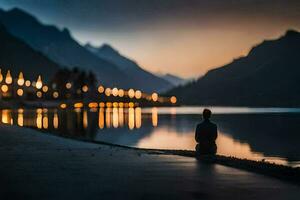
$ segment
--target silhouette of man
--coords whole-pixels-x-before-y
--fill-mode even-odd
[[[199,155],[211,155],[216,154],[217,147],[215,142],[217,138],[217,125],[213,123],[209,120],[211,116],[211,111],[208,109],[204,109],[203,112],[203,121],[197,125],[195,135],[195,139],[198,144],[196,146],[196,153]]]

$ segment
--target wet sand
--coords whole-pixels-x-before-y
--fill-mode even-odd
[[[1,182],[0,199],[131,199],[267,199],[299,199],[300,193],[300,187],[277,179],[216,164],[207,164],[200,162],[193,158],[171,155],[162,155],[150,154],[144,151],[88,143],[62,138],[25,128],[0,126],[0,157],[1,161],[0,170]]]

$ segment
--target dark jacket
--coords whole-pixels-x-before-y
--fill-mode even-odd
[[[195,138],[196,142],[200,144],[203,143],[208,145],[211,144],[215,144],[215,141],[217,137],[217,125],[213,123],[208,120],[204,120],[203,122],[197,125],[195,134]]]

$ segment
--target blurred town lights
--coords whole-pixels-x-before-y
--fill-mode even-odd
[[[119,97],[123,97],[124,95],[124,90],[123,89],[119,89],[118,92]]]
[[[154,102],[156,102],[158,99],[158,94],[157,93],[153,93],[151,97]]]
[[[100,102],[99,105],[100,108],[104,108],[105,107],[105,103],[104,102]]]
[[[82,90],[84,93],[88,92],[88,88],[89,89],[87,85],[83,85],[85,86],[82,86]]]
[[[43,85],[41,76],[39,75],[36,83],[35,86],[37,89],[41,89]]]
[[[30,80],[26,80],[25,82],[25,86],[28,87],[32,84],[31,83]]]
[[[135,93],[135,97],[136,99],[140,99],[142,96],[142,92],[139,90],[138,89]]]
[[[39,90],[36,94],[37,97],[40,98],[42,97],[42,92],[40,91]]]
[[[106,88],[105,90],[105,94],[106,96],[110,96],[111,94],[111,89],[110,88]]]
[[[128,92],[129,99],[130,98],[134,98],[135,94],[135,91],[133,89],[129,89]]]
[[[5,93],[8,92],[8,86],[6,85],[2,85],[1,87],[1,91]]]
[[[98,88],[98,92],[101,93],[103,93],[105,90],[103,86],[99,86]]]
[[[113,96],[116,96],[114,97],[118,96],[118,88],[113,88],[112,91]]]
[[[6,75],[5,82],[7,84],[12,84],[12,77],[10,71],[11,70],[8,70]]]
[[[59,94],[56,90],[55,93],[54,91],[52,95],[53,97],[54,98],[58,98],[59,96]]]
[[[67,105],[65,103],[61,103],[63,104],[60,104],[60,108],[63,109],[67,108]]]
[[[83,103],[79,102],[74,104],[74,108],[82,108],[83,107]]]
[[[173,95],[170,99],[170,101],[172,104],[176,104],[177,100],[178,99],[174,96]]]
[[[0,68],[0,84],[3,80],[2,70]]]
[[[98,103],[96,102],[90,102],[88,105],[89,108],[97,108],[98,107]]]
[[[22,71],[21,73],[20,71],[19,76],[17,82],[17,83],[19,86],[23,86],[25,81],[24,78]]]
[[[71,89],[72,85],[69,81],[68,84],[67,82],[65,86],[67,89]]]
[[[45,85],[42,87],[42,90],[45,94],[48,90],[49,89],[47,85]]]
[[[17,92],[18,97],[19,96],[23,96],[23,92],[24,94],[23,89],[18,89]]]

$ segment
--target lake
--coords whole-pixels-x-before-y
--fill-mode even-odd
[[[201,114],[203,107],[140,108],[121,108],[77,109],[72,110],[52,109],[41,108],[37,109],[4,109],[0,110],[2,124],[34,128],[44,132],[62,136],[93,141],[100,141],[134,147],[157,149],[179,149],[194,150],[196,144],[194,140],[194,130],[196,126],[201,120]],[[217,153],[222,155],[233,156],[255,160],[263,160],[296,167],[300,167],[300,149],[299,145],[300,137],[300,109],[296,108],[253,108],[231,107],[211,107],[213,114],[212,119],[218,126]]]

